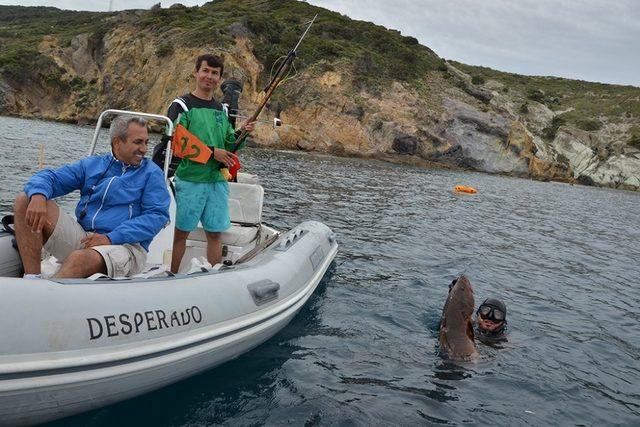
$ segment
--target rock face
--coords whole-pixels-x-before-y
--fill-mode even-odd
[[[407,154],[411,155],[415,154],[419,146],[419,140],[417,137],[410,135],[401,135],[394,138],[393,142],[392,147],[394,151],[400,154]]]
[[[640,150],[626,154],[611,154],[606,148],[599,146],[597,138],[583,131],[572,129],[561,129],[555,139],[553,144],[558,153],[566,159],[573,172],[573,177],[580,183],[618,188],[639,190],[640,186]]]
[[[445,99],[443,104],[446,110],[447,124],[441,132],[441,137],[454,145],[460,146],[460,156],[458,163],[462,166],[467,166],[493,173],[505,173],[520,176],[527,176],[528,168],[528,160],[515,150],[509,148],[509,134],[511,126],[511,120],[501,115],[479,111],[471,105],[462,102],[449,99]]]
[[[0,111],[11,111],[11,105],[13,97],[12,94],[13,90],[12,87],[0,78]]]
[[[504,85],[494,81],[475,85],[471,77],[450,64],[446,68],[426,76],[427,89],[420,91],[404,83],[391,81],[375,94],[358,88],[349,67],[332,66],[323,71],[311,67],[278,89],[286,103],[272,102],[261,117],[268,119],[279,113],[284,123],[282,127],[258,126],[251,140],[262,146],[321,152],[344,156],[370,157],[411,164],[435,164],[543,180],[556,180],[636,190],[640,189],[640,151],[619,141],[626,130],[611,125],[597,131],[589,132],[566,126],[559,126],[552,139],[544,136],[557,114],[541,103],[530,101],[524,113],[521,104],[510,97]],[[193,59],[203,52],[195,48],[181,48],[158,55],[158,47],[164,41],[139,31],[135,15],[125,15],[110,32],[103,34],[79,34],[67,44],[51,36],[45,37],[37,48],[62,70],[55,86],[41,81],[16,82],[0,78],[0,107],[1,113],[83,123],[92,122],[106,107],[164,113],[171,99],[192,89]],[[261,98],[259,80],[264,67],[254,55],[250,32],[239,22],[227,28],[235,43],[231,49],[216,51],[225,59],[225,77],[236,77],[245,85],[239,107],[250,113]]]

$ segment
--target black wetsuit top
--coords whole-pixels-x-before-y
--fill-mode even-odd
[[[491,331],[481,330],[475,323],[474,330],[474,334],[477,339],[484,344],[492,345],[508,341],[506,332],[507,328],[506,322],[505,325],[500,329],[496,331],[490,332]]]

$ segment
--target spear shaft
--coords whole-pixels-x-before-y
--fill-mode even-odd
[[[296,52],[302,41],[313,24],[317,17],[317,13],[312,20],[311,20],[295,46],[288,54],[284,61],[280,65],[276,73],[270,82],[264,90],[265,94],[262,101],[254,112],[246,122],[249,123],[256,121],[259,115],[269,100],[275,90],[286,76],[296,56]],[[235,153],[238,149],[243,140],[247,137],[248,133],[244,128],[237,137],[231,152]]]

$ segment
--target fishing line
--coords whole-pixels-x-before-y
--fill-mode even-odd
[[[295,62],[291,62],[291,66],[287,72],[287,73],[280,81],[279,85],[281,85],[285,83],[285,82],[294,78],[297,76],[297,70],[295,66]],[[272,65],[270,73],[270,80],[273,80],[274,74],[274,69],[279,63],[279,62],[284,60],[288,57],[284,55],[276,59]],[[291,73],[292,68],[294,71],[294,75],[290,77],[289,76]]]

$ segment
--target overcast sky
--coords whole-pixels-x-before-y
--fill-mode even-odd
[[[640,0],[397,0],[393,1],[373,0],[308,0],[309,3],[339,12],[355,19],[370,21],[415,37],[442,57],[470,64],[486,66],[500,70],[530,75],[549,75],[609,83],[630,84],[640,87]],[[47,5],[68,9],[107,11],[110,4],[110,0],[0,0],[0,4]],[[159,0],[112,0],[114,10],[134,8],[148,8]],[[182,4],[189,6],[206,3],[198,0],[181,0]],[[161,1],[163,7],[168,7],[176,1]]]

